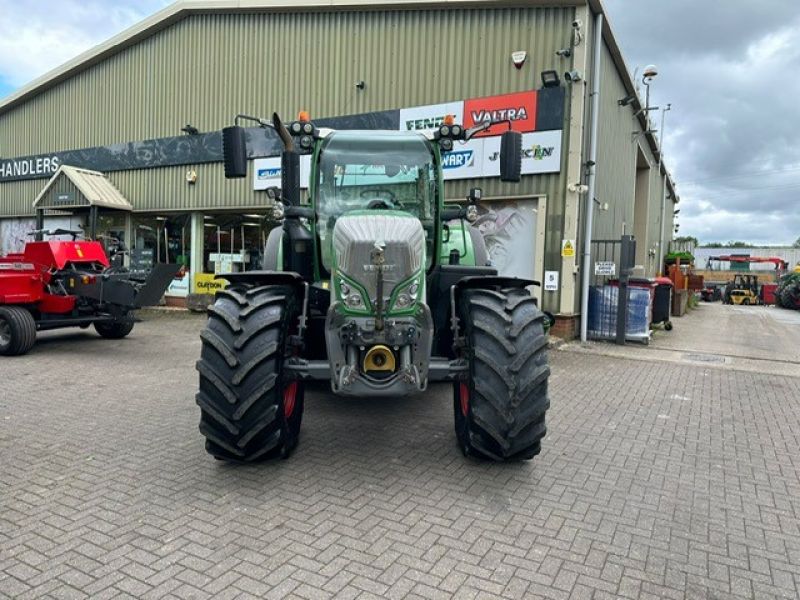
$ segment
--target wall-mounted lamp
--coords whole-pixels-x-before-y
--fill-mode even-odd
[[[564,76],[565,80],[571,83],[575,83],[579,82],[583,80],[583,75],[580,71],[576,70],[565,72]]]
[[[564,58],[568,58],[572,56],[572,52],[570,48],[564,48],[559,50],[558,50],[554,53],[558,56]]]
[[[190,124],[188,124],[182,128],[180,130],[188,135],[197,135],[199,134],[199,130],[195,127]]]
[[[357,89],[362,91],[366,89],[366,84],[364,80],[360,80],[355,83],[356,90]]]
[[[560,84],[560,80],[557,71],[553,70],[547,70],[541,72],[541,78],[543,86],[546,88],[558,87]]]
[[[636,100],[636,96],[634,95],[629,95],[619,100],[618,101],[618,105],[621,106],[627,106],[631,104]]]

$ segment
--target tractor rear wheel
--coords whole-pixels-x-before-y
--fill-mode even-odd
[[[499,461],[525,460],[540,453],[542,439],[546,434],[545,413],[549,407],[548,388],[547,337],[544,326],[545,318],[526,289],[512,289],[497,291],[477,289],[464,291],[458,305],[465,338],[465,356],[469,362],[468,377],[454,384],[454,405],[455,427],[459,445],[463,453]]]
[[[96,322],[93,324],[96,331],[101,337],[108,339],[120,339],[124,338],[131,333],[135,324],[133,320],[121,320],[117,321],[104,321]]]
[[[27,309],[17,306],[0,306],[0,355],[11,356],[26,354],[34,345],[36,337],[36,323],[31,313]]]
[[[197,368],[200,374],[200,385],[196,400],[201,409],[200,431],[206,438],[206,450],[218,459],[241,462],[249,462],[279,456],[288,457],[297,444],[303,411],[304,391],[302,382],[288,378],[284,370],[284,360],[289,354],[288,338],[297,321],[300,310],[300,301],[291,287],[275,285],[253,287],[237,285],[217,293],[216,301],[209,309],[208,325],[201,334],[202,348]]]

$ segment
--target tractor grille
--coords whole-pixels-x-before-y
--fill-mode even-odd
[[[372,263],[371,255],[377,241],[385,245],[385,263],[388,268],[384,272],[384,298],[388,299],[397,283],[408,278],[422,267],[424,257],[425,239],[423,227],[417,218],[397,215],[374,215],[342,216],[336,222],[333,235],[333,246],[339,270],[365,287],[373,303],[376,299],[377,275],[370,267]]]

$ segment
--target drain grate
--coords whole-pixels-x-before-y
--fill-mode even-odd
[[[725,357],[717,355],[709,354],[705,354],[693,353],[691,354],[684,354],[683,357],[686,360],[694,362],[713,363],[726,363]]]

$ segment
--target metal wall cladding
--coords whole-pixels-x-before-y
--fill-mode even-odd
[[[0,155],[10,157],[176,135],[187,122],[205,132],[222,128],[238,113],[268,115],[275,111],[291,119],[299,109],[309,110],[312,116],[330,116],[421,105],[539,88],[542,69],[568,70],[569,63],[555,56],[556,50],[569,45],[574,7],[546,8],[505,8],[222,14],[196,14],[176,23],[42,93],[0,116]],[[195,166],[199,178],[195,186],[185,184],[186,167],[110,173],[109,177],[138,210],[238,209],[266,204],[266,198],[252,191],[252,180],[224,181],[220,164]],[[496,179],[447,182],[447,198],[465,198],[470,187],[481,186],[486,197],[547,195],[548,205],[545,268],[559,270],[565,182],[564,171],[569,151],[565,129],[561,174],[525,176],[520,184],[506,184]],[[47,180],[0,183],[0,216],[31,215],[33,200]],[[511,52],[527,49],[529,58],[522,70],[512,66]],[[361,92],[354,84],[362,79],[367,87]]]
[[[649,145],[642,136],[642,128],[631,106],[620,106],[618,101],[628,95],[617,72],[608,49],[604,47],[602,63],[596,199],[602,205],[608,203],[608,210],[596,210],[593,231],[593,239],[618,239],[623,233],[634,234],[635,187],[637,146],[641,147],[651,167],[650,174],[646,235],[644,239],[637,239],[637,247],[656,248],[659,240],[661,201],[665,179],[659,175],[658,163]],[[669,239],[672,227],[672,201],[668,199],[666,205],[665,238]],[[657,270],[656,258],[651,258],[645,268],[646,275],[654,275]]]
[[[597,187],[596,198],[601,204],[608,203],[609,207],[608,211],[596,210],[595,215],[593,238],[598,239],[619,239],[623,233],[633,234],[634,222],[636,156],[637,138],[633,132],[641,130],[638,120],[634,118],[634,109],[630,106],[620,106],[617,101],[626,97],[627,93],[613,63],[612,55],[604,45],[602,60],[602,65],[598,146]]]

